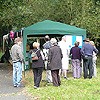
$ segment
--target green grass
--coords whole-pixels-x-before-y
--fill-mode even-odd
[[[64,80],[66,79],[61,78],[61,86],[59,87],[55,87],[51,84],[47,84],[46,82],[41,82],[40,88],[38,89],[34,89],[33,86],[33,75],[32,71],[26,71],[26,77],[25,79],[26,83],[26,87],[27,91],[31,94],[33,98],[32,100],[100,100],[100,61],[98,57],[97,70],[98,70],[97,77],[98,78],[87,79],[83,79],[83,75],[80,79],[73,79],[72,75],[73,74],[69,73],[68,72],[69,80]],[[45,70],[43,73],[43,79],[45,79]]]

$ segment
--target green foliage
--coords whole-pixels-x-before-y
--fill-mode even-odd
[[[0,3],[0,25],[1,27],[0,32],[2,33],[4,30],[5,28],[8,32],[12,29],[14,29],[18,30],[22,28],[22,27],[26,27],[35,23],[39,21],[42,21],[48,19],[65,23],[77,26],[78,27],[83,28],[87,30],[87,36],[96,41],[94,42],[97,42],[97,38],[100,38],[100,25],[99,27],[100,23],[100,4],[99,0],[1,0]]]
[[[93,0],[83,0],[82,2],[81,0],[81,5],[82,9],[80,14],[79,12],[77,17],[76,15],[76,18],[73,19],[73,23],[75,23],[75,25],[83,28],[87,29],[88,37],[90,37],[90,39],[93,39],[100,38],[100,28],[98,27],[100,27],[99,23],[100,25],[100,6],[98,6],[94,5]],[[99,1],[98,4],[99,5],[100,5]],[[95,42],[97,42],[96,40]]]

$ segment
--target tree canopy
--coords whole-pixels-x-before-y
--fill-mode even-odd
[[[74,25],[80,28],[83,28],[87,30],[87,36],[96,41],[94,42],[97,42],[100,37],[100,1],[98,0],[1,0],[0,3],[0,24],[1,28],[0,29],[0,33],[3,33],[1,34],[0,34],[2,37],[2,34],[7,34],[10,30],[14,30],[15,31],[33,24],[39,21],[42,21],[48,19],[50,20],[62,22],[67,24]]]

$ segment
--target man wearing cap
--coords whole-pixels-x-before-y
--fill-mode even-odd
[[[96,53],[98,53],[98,50],[93,46],[88,42],[90,42],[89,38],[84,39],[86,40],[82,40],[84,41],[84,45],[82,46],[81,53],[83,57],[83,66],[84,78],[85,80],[88,76],[88,69],[89,71],[89,79],[91,79],[93,74],[93,65],[92,67],[93,63],[92,59],[93,51]]]
[[[19,38],[15,38],[14,43],[16,43],[12,46],[11,51],[11,56],[13,64],[13,83],[14,87],[20,87],[24,86],[21,84],[22,76],[22,66],[23,56],[21,46],[21,42],[22,44],[21,38],[17,37]]]

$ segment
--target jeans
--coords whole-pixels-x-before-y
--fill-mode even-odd
[[[93,76],[96,77],[97,77],[97,73],[96,64],[96,60],[93,60]]]
[[[22,63],[20,62],[14,62],[13,65],[13,85],[15,86],[19,86],[22,79]]]

